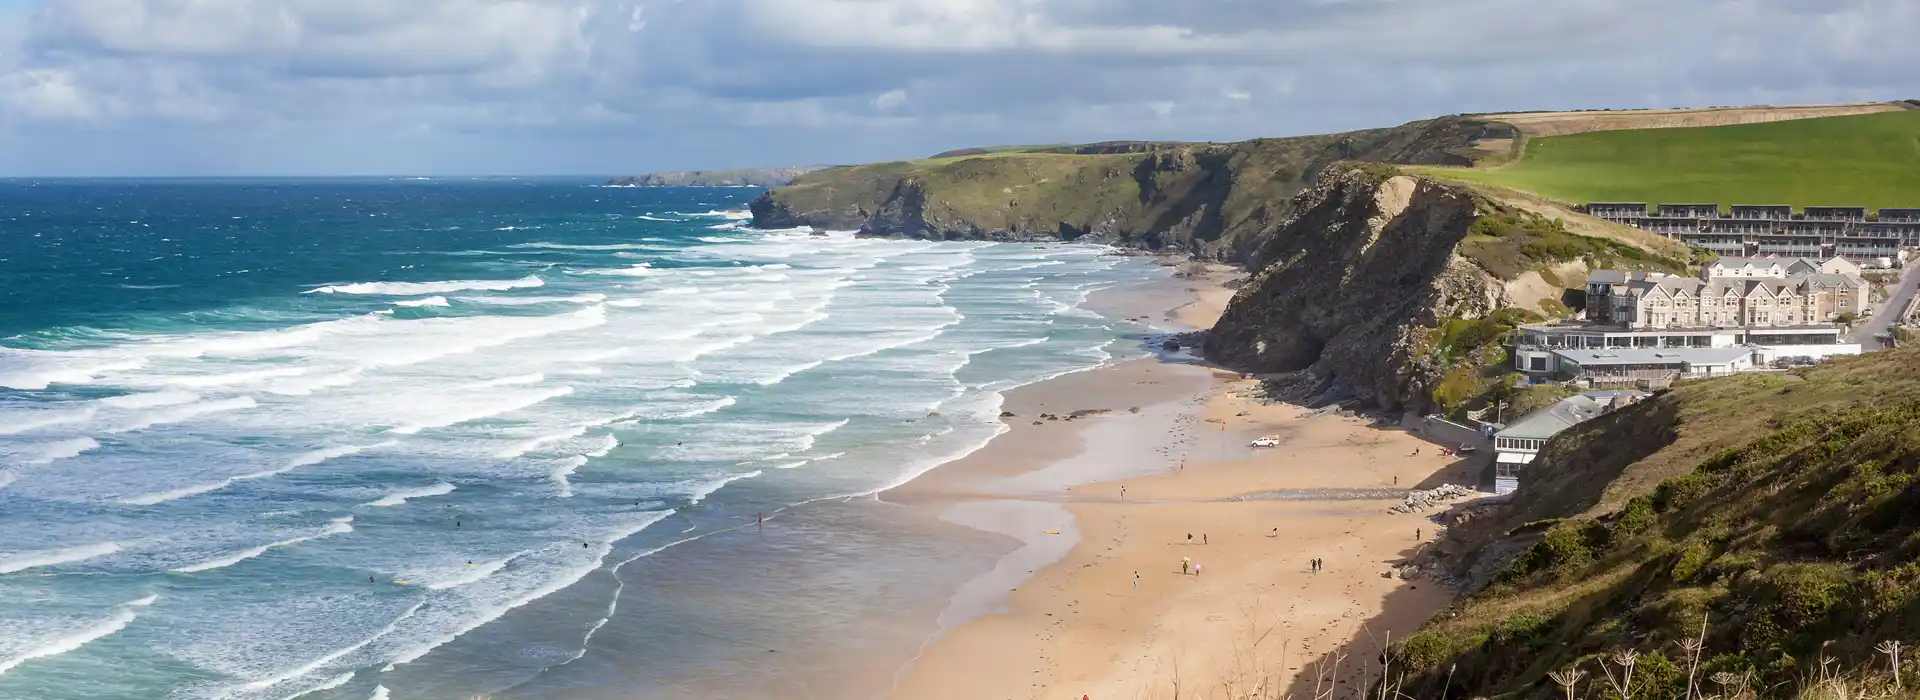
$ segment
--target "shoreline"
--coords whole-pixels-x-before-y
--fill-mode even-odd
[[[1419,436],[1285,405],[1264,405],[1237,395],[1258,383],[1228,372],[1161,356],[1124,361],[1018,388],[1006,396],[1007,429],[974,453],[938,466],[876,497],[951,523],[1009,538],[1019,545],[954,593],[931,634],[881,697],[915,698],[1044,697],[1160,697],[1185,684],[1184,695],[1286,688],[1306,697],[1314,662],[1343,648],[1376,645],[1363,630],[1407,634],[1453,598],[1442,586],[1392,578],[1391,564],[1410,555],[1438,529],[1419,515],[1391,515],[1385,510],[1407,490],[1430,487],[1455,467]],[[1158,305],[1151,316],[1190,328],[1208,328],[1234,294],[1221,265],[1201,280],[1175,279],[1185,291],[1136,301]],[[1276,433],[1287,441],[1280,449],[1256,452],[1245,446],[1253,437]],[[1183,557],[1205,566],[1206,578],[1179,572]],[[1326,571],[1312,573],[1305,563],[1316,556],[1327,560]],[[1359,489],[1379,498],[1332,493]],[[1284,500],[1259,496],[1265,492],[1289,492]],[[1073,411],[1106,411],[1067,420]]]

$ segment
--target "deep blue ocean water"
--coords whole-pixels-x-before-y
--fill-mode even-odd
[[[1093,247],[854,239],[848,232],[749,231],[743,209],[757,190],[605,188],[584,180],[0,181],[0,698],[332,698],[661,696],[616,675],[674,676],[752,632],[768,639],[817,620],[727,615],[743,604],[720,594],[739,567],[717,549],[681,564],[668,547],[787,515],[797,505],[873,493],[979,446],[998,432],[1001,391],[1137,351],[1130,326],[1083,308],[1090,293],[1153,274],[1149,265]],[[865,558],[852,511],[809,515],[748,561]],[[819,596],[885,601],[883,582],[822,572],[810,576]],[[933,581],[951,558],[893,541],[886,551]]]

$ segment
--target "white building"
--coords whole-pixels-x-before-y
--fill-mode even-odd
[[[1546,442],[1555,435],[1575,425],[1636,402],[1649,395],[1645,392],[1629,390],[1587,392],[1567,398],[1529,413],[1494,434],[1495,462],[1495,493],[1508,493],[1517,489],[1519,472],[1534,461]]]

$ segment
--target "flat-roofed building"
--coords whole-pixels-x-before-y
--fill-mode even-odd
[[[1737,217],[1733,218],[1713,219],[1706,222],[1706,231],[1716,233],[1745,235],[1750,234],[1769,233],[1775,231],[1780,224],[1774,220],[1769,219]]]
[[[1659,382],[1682,378],[1728,375],[1754,368],[1752,349],[1744,347],[1729,348],[1673,348],[1643,349],[1557,350],[1552,353],[1558,360],[1557,374],[1563,379],[1592,382],[1596,384],[1630,383],[1643,380]]]
[[[1534,461],[1546,442],[1556,435],[1578,424],[1635,403],[1650,395],[1645,392],[1630,390],[1584,392],[1537,409],[1494,433],[1494,442],[1496,471],[1495,486],[1496,493],[1509,493],[1519,488],[1518,476],[1525,467]]]
[[[1867,216],[1867,208],[1850,206],[1808,206],[1803,209],[1803,218],[1809,220],[1842,221],[1856,222],[1865,221]]]
[[[1737,204],[1730,207],[1732,218],[1742,219],[1786,220],[1792,218],[1792,205],[1743,205]]]
[[[1870,234],[1877,238],[1893,238],[1899,240],[1902,247],[1920,247],[1920,221],[1883,221],[1857,224],[1856,227],[1861,233]]]
[[[1599,218],[1611,220],[1634,217],[1645,217],[1648,213],[1648,204],[1644,202],[1595,202],[1587,205],[1587,212],[1591,215]]]
[[[1649,231],[1669,235],[1698,232],[1703,229],[1703,220],[1696,218],[1686,218],[1658,216],[1660,217],[1645,217],[1638,219],[1638,223],[1627,224]]]
[[[1747,236],[1740,234],[1706,233],[1673,233],[1671,237],[1693,247],[1703,248],[1723,257],[1745,255],[1749,249]]]
[[[1655,215],[1661,217],[1686,218],[1714,218],[1719,216],[1719,205],[1711,203],[1693,203],[1689,204],[1655,204]]]
[[[1753,235],[1748,238],[1752,243],[1752,251],[1760,256],[1773,255],[1791,257],[1822,257],[1825,252],[1825,244],[1822,236],[1815,234],[1766,233]]]
[[[1920,222],[1920,208],[1880,208],[1878,212],[1878,221],[1885,222]]]

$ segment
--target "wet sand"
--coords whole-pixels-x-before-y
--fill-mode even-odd
[[[888,697],[907,699],[1242,697],[1246,695],[1313,697],[1337,687],[1336,698],[1359,692],[1380,643],[1407,634],[1451,599],[1440,586],[1387,577],[1390,567],[1436,533],[1424,516],[1386,513],[1400,490],[1466,480],[1466,473],[1416,435],[1283,405],[1262,405],[1238,395],[1254,382],[1196,365],[1146,358],[1052,380],[1010,392],[1006,432],[983,449],[884,494],[883,500],[922,510],[943,520],[1014,538],[1021,545],[991,571],[966,583],[940,616],[940,630],[896,677]],[[1210,326],[1231,295],[1220,272],[1203,281],[1182,280],[1181,299],[1155,298],[1168,322],[1195,327]],[[1277,449],[1250,449],[1249,440],[1272,433],[1284,441]],[[1065,421],[1075,410],[1107,411]],[[1326,562],[1319,573],[1308,565],[1316,557]],[[1333,658],[1347,654],[1336,673]]]

